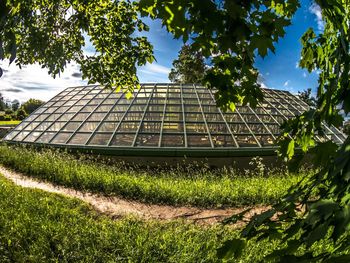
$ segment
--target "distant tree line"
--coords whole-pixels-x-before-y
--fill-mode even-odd
[[[43,101],[36,99],[30,99],[24,103],[22,105],[17,99],[10,101],[6,101],[0,92],[0,121],[21,120],[22,120],[32,113],[44,103]]]

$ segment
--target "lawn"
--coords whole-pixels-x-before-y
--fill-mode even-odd
[[[96,214],[90,207],[78,200],[36,190],[18,187],[0,175],[0,262],[216,262],[216,250],[227,238],[237,236],[238,232],[221,225],[206,227],[202,227],[180,221],[165,222],[150,221],[144,222],[131,218],[124,218],[115,220]],[[242,262],[255,262],[260,257],[268,252],[272,243],[260,243],[259,245],[253,244],[244,253]]]
[[[196,167],[185,169],[176,168],[164,170],[126,168],[122,165],[108,165],[92,160],[83,160],[62,152],[51,150],[39,151],[22,147],[0,146],[0,164],[24,173],[27,175],[79,190],[118,196],[149,203],[177,205],[187,205],[205,207],[233,207],[260,204],[270,204],[275,202],[286,193],[289,187],[298,181],[308,173],[290,174],[280,171],[274,172],[269,175],[241,174],[231,170],[212,171],[207,169]]]
[[[5,126],[9,125],[12,126],[17,125],[22,121],[18,120],[12,120],[10,121],[0,121],[0,126]]]

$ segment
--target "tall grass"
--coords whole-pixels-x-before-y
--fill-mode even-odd
[[[6,180],[0,174],[0,262],[177,262],[217,262],[216,255],[216,250],[228,238],[237,236],[239,232],[220,225],[207,227],[202,227],[178,221],[164,223],[151,221],[144,222],[131,218],[125,218],[115,221],[103,216],[98,215],[85,204],[78,200],[44,192],[39,190],[18,187]],[[252,243],[244,253],[241,262],[256,262],[262,255],[266,254],[273,245],[266,243]]]
[[[297,182],[304,174],[288,174],[281,172],[275,172],[269,176],[259,175],[240,175],[231,170],[212,171],[198,167],[154,170],[150,169],[126,168],[122,166],[111,166],[95,161],[79,159],[69,154],[51,150],[45,150],[39,151],[22,147],[0,146],[0,163],[28,175],[79,190],[118,196],[150,203],[156,203],[176,205],[189,205],[205,207],[214,207],[237,206],[260,204],[271,204],[284,195],[289,187]]]

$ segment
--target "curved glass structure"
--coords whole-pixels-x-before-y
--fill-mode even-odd
[[[275,141],[280,132],[279,127],[284,121],[307,110],[308,106],[297,97],[286,91],[263,89],[265,100],[254,109],[249,106],[237,106],[236,112],[222,112],[216,105],[213,92],[201,86],[173,84],[143,84],[140,89],[136,91],[131,99],[127,99],[123,93],[105,89],[101,86],[70,87],[57,95],[33,113],[4,138],[5,141],[93,150],[103,153],[122,155],[142,155],[197,156],[240,155],[251,155],[268,154],[275,151]],[[345,137],[341,132],[334,127],[325,127],[326,135],[318,140],[332,140],[337,143],[342,143]]]

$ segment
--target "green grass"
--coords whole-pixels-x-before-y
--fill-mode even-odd
[[[17,125],[22,121],[18,120],[12,120],[10,121],[0,121],[0,126],[13,125]]]
[[[241,206],[259,204],[271,204],[284,195],[289,187],[301,178],[304,174],[288,175],[280,173],[269,176],[241,176],[232,171],[223,170],[214,172],[194,166],[187,169],[172,169],[158,171],[126,168],[122,165],[118,166],[112,166],[104,165],[99,162],[80,160],[68,154],[51,150],[40,151],[19,147],[0,146],[0,163],[28,175],[79,190],[83,190],[111,195],[115,195],[130,199],[151,203],[177,205],[189,205],[207,207]]]
[[[237,236],[238,232],[221,225],[206,227],[202,227],[180,221],[166,222],[166,223],[151,221],[144,222],[131,218],[125,218],[114,221],[109,218],[97,214],[81,201],[33,189],[24,188],[16,186],[0,175],[0,262],[178,262],[217,262],[216,255],[216,250],[227,238]],[[256,262],[262,255],[266,255],[271,247],[271,242],[255,244],[251,242],[240,262]]]

